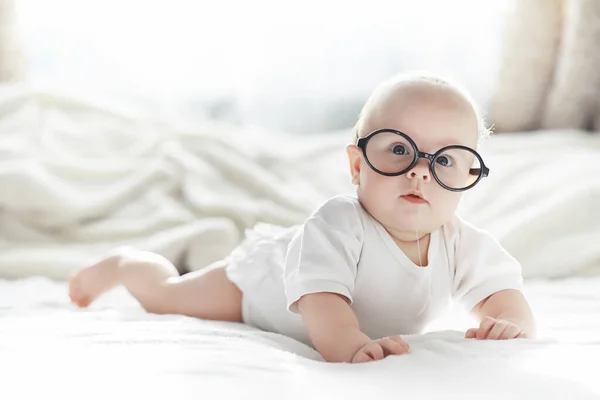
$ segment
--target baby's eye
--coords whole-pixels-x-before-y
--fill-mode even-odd
[[[436,162],[442,166],[447,167],[452,166],[453,164],[452,160],[450,157],[443,155],[436,159]]]
[[[404,155],[408,154],[408,150],[404,145],[400,144],[394,144],[396,145],[392,145],[390,149],[395,155]]]

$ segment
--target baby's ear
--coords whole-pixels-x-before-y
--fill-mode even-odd
[[[352,184],[358,185],[360,182],[361,153],[360,148],[353,144],[349,144],[346,148],[352,180]]]

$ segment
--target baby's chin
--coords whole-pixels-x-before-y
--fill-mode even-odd
[[[395,232],[404,236],[408,239],[413,239],[430,233],[435,230],[430,224],[424,223],[421,221],[412,223],[408,221],[398,222],[392,226]]]
[[[438,229],[441,225],[432,214],[430,210],[422,210],[417,213],[411,212],[397,212],[392,216],[390,216],[384,224],[387,227],[392,229],[397,232],[402,232],[409,236],[412,235],[416,236],[430,233]]]

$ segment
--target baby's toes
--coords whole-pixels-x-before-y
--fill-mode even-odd
[[[72,303],[80,307],[86,307],[90,304],[91,300],[91,296],[88,295],[82,286],[81,277],[79,273],[76,273],[70,277],[69,282],[69,296]]]

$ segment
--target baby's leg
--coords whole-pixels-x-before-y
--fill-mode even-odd
[[[121,249],[98,263],[85,267],[70,279],[69,294],[73,303],[84,308],[105,292],[121,284],[131,293],[148,312],[159,314],[180,314],[205,319],[241,322],[241,291],[226,277],[224,263],[216,263],[204,269],[181,276],[171,262],[158,254],[132,249]]]

